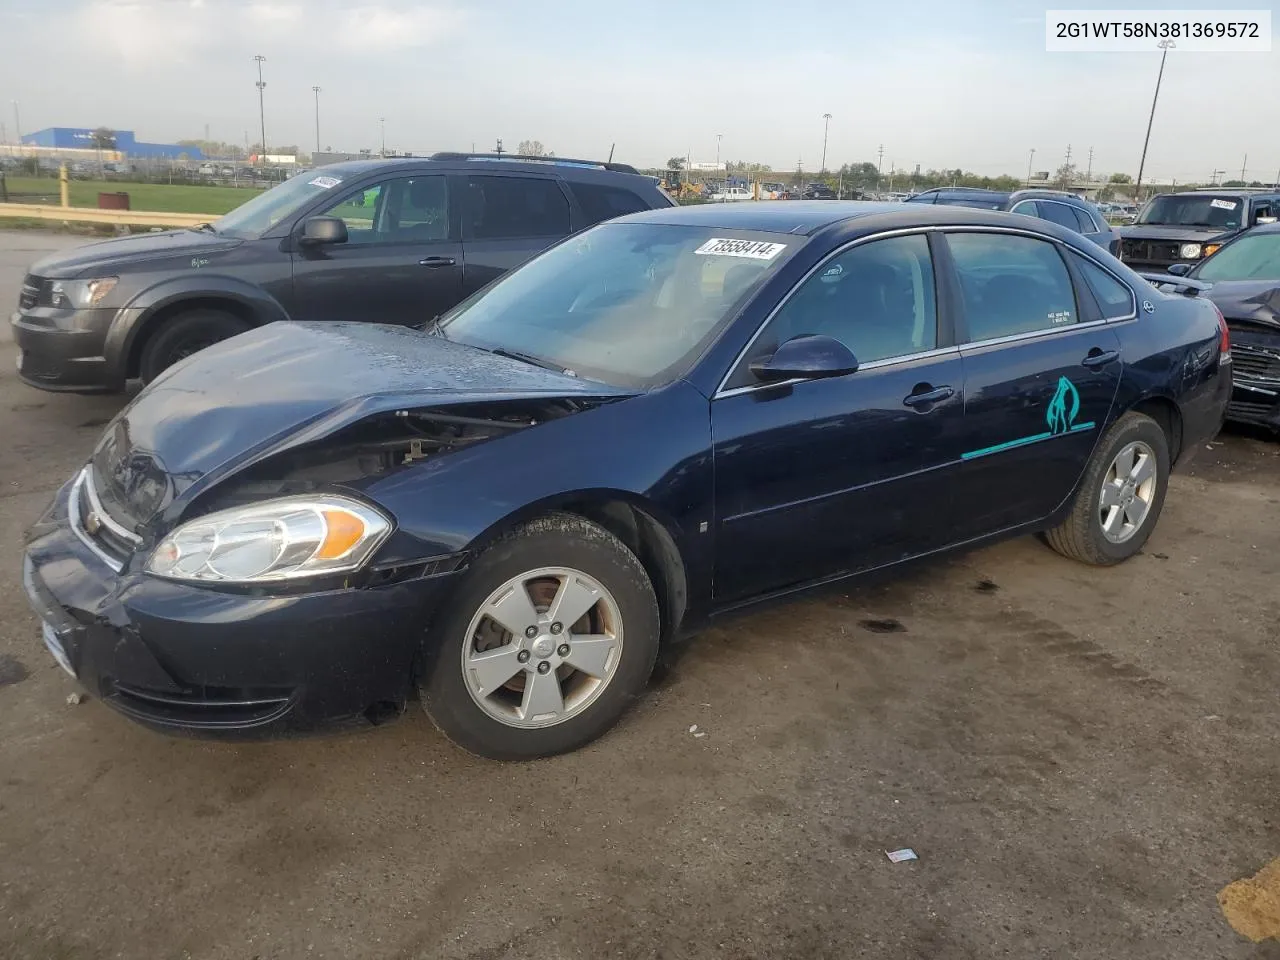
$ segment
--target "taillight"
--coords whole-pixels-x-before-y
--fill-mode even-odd
[[[1217,315],[1220,337],[1219,341],[1220,345],[1220,363],[1227,363],[1231,362],[1231,345],[1229,329],[1224,316],[1219,308],[1210,301]]]

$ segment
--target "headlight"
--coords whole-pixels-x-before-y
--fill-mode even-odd
[[[364,564],[391,531],[390,521],[367,505],[345,497],[324,495],[289,497],[213,513],[185,523],[162,540],[147,562],[147,570],[157,576],[183,580],[235,583],[274,581],[357,570]]]
[[[1203,255],[1206,257],[1210,256],[1216,252],[1221,246],[1221,244],[1206,244],[1203,249]]]
[[[1179,252],[1179,257],[1187,259],[1195,259],[1201,257],[1202,248],[1200,244],[1192,243],[1188,243],[1180,245]]]
[[[116,285],[119,280],[115,276],[85,280],[53,281],[50,291],[51,305],[55,307],[73,306],[83,308],[97,306]]]

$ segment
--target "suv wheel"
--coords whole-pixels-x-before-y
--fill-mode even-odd
[[[143,345],[139,363],[139,375],[144,383],[149,383],[168,367],[209,346],[248,330],[251,326],[243,320],[227,312],[214,309],[198,308],[183,312],[161,321]]]

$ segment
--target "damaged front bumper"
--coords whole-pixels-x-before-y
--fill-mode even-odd
[[[158,730],[213,735],[271,735],[380,711],[408,699],[428,620],[457,567],[444,564],[427,567],[419,576],[379,586],[345,587],[285,595],[226,591],[160,579],[130,568],[117,573],[74,532],[67,507],[72,485],[68,483],[32,531],[23,559],[23,581],[30,604],[41,620],[43,640],[56,660],[89,692],[128,717]]]
[[[1243,331],[1233,326],[1231,331],[1233,366],[1233,393],[1227,412],[1228,420],[1259,425],[1280,431],[1280,328],[1274,334],[1267,331]]]

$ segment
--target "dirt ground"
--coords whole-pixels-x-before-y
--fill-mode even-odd
[[[1280,444],[1236,433],[1198,454],[1195,470],[1174,480],[1161,523],[1142,555],[1111,571],[1080,567],[1026,538],[932,565],[890,582],[829,592],[729,621],[681,648],[616,732],[573,756],[527,764],[483,763],[448,746],[416,708],[393,724],[281,743],[228,745],[165,738],[133,726],[96,702],[68,705],[73,686],[44,650],[18,581],[21,534],[88,450],[121,400],[41,394],[18,383],[7,329],[0,345],[0,533],[10,556],[0,567],[0,959],[474,958],[947,958],[1280,958],[1280,941],[1251,942],[1227,924],[1217,894],[1280,856],[1280,696]],[[0,234],[0,301],[10,310],[23,264],[63,238]],[[920,859],[893,865],[884,851],[910,846]]]

